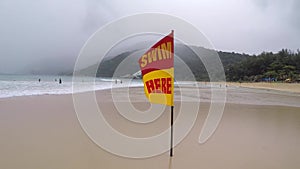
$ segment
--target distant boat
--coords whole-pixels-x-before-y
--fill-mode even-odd
[[[136,73],[132,74],[127,74],[120,77],[124,78],[137,79],[142,79],[141,71],[137,71]]]
[[[133,77],[135,79],[142,79],[142,76],[141,71],[139,71],[135,73],[134,72]]]

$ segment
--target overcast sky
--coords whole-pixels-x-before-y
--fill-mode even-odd
[[[207,36],[217,50],[228,51],[233,51],[243,53],[256,54],[266,51],[271,51],[276,52],[283,48],[295,50],[300,48],[300,0],[196,0],[192,1],[174,0],[158,0],[144,1],[140,0],[130,1],[120,0],[118,1],[112,0],[6,0],[0,0],[0,73],[29,73],[27,72],[57,73],[72,69],[77,56],[81,48],[88,38],[98,29],[103,25],[120,17],[143,12],[157,12],[169,14],[184,19],[194,25]]]

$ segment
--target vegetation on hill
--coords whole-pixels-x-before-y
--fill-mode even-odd
[[[256,56],[248,57],[240,62],[232,64],[226,65],[226,77],[228,81],[256,81],[254,82],[261,81],[281,81],[294,82],[299,81],[300,69],[300,53],[299,49],[296,53],[286,49],[284,49],[276,53],[268,52],[264,52]]]

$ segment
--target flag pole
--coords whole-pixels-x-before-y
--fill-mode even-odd
[[[174,106],[171,106],[171,137],[170,152],[170,157],[174,156],[173,155],[173,112]]]
[[[174,106],[173,104],[171,107],[171,134],[170,149],[170,157],[174,156],[173,155],[173,120],[174,112],[173,114]],[[172,50],[172,54],[174,58],[174,47],[175,45],[173,43],[172,47],[173,48]],[[172,30],[171,32],[172,34],[173,39],[174,37],[174,30]],[[174,79],[173,81],[173,86],[174,84]],[[174,43],[174,39],[173,42]],[[172,99],[174,99],[173,97]],[[174,93],[173,94],[174,96]]]

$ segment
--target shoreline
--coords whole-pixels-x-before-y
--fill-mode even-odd
[[[253,82],[255,83],[247,82],[241,82],[243,83],[235,82],[227,82],[225,83],[229,86],[238,87],[250,88],[259,89],[272,90],[286,92],[295,93],[300,94],[300,83],[286,83],[270,82],[272,83],[266,82]]]
[[[240,88],[238,87],[246,88],[257,89],[270,90],[284,92],[299,94],[300,94],[300,83],[283,83],[271,82],[273,83],[265,82],[247,82],[243,83],[235,82],[203,82],[199,81],[194,83],[198,83],[199,87],[200,88],[204,86],[204,88],[211,89],[210,85],[225,85],[228,87],[235,87]],[[93,90],[88,90],[86,91],[80,91],[75,93],[69,92],[71,93],[54,93],[34,94],[10,96],[4,97],[0,97],[0,100],[11,98],[26,97],[54,95],[70,95],[78,93],[90,92],[93,91]],[[114,87],[115,89],[122,88],[143,88],[143,86],[129,86],[131,87],[125,86],[116,86]],[[102,89],[94,90],[96,92],[102,91],[111,90],[112,88],[106,88]],[[186,86],[183,88],[188,88],[190,86]],[[191,86],[190,89],[195,87]],[[216,88],[218,87],[213,87]]]

